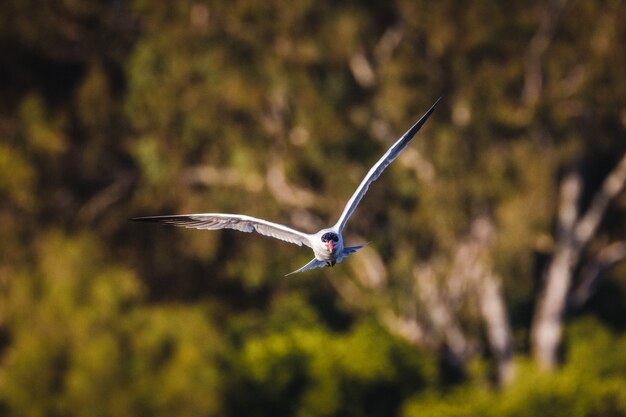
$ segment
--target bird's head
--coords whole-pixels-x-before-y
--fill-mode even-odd
[[[335,245],[338,241],[339,239],[337,234],[333,232],[326,232],[328,233],[324,233],[321,237],[321,240],[324,244],[328,252],[332,253],[334,249]]]

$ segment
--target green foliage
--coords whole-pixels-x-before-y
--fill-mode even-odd
[[[268,317],[269,323],[263,326],[256,317],[247,317],[235,327],[237,331],[231,336],[241,344],[230,359],[229,385],[238,388],[230,399],[231,415],[251,414],[256,416],[285,415],[312,416],[387,416],[398,408],[407,395],[436,381],[437,373],[432,356],[423,351],[417,356],[413,348],[393,338],[375,322],[364,320],[354,325],[347,333],[332,332],[315,316],[315,312],[300,298],[279,299]]]
[[[467,386],[446,394],[430,393],[419,395],[407,402],[402,414],[404,417],[425,416],[458,417],[475,415],[517,417],[532,415],[539,416],[561,416],[565,415],[582,417],[601,416],[626,416],[626,374],[624,366],[625,362],[623,354],[626,342],[626,336],[616,338],[598,322],[584,318],[570,327],[568,334],[569,349],[566,364],[558,374],[547,374],[540,371],[533,365],[524,360],[520,361],[520,373],[515,383],[504,391],[489,391],[484,388]]]
[[[6,346],[2,357],[2,374],[0,378],[0,404],[8,414],[30,416],[59,415],[91,416],[96,415],[212,415],[219,409],[218,378],[215,358],[221,347],[219,336],[209,318],[209,311],[199,306],[149,306],[142,304],[144,290],[134,274],[124,267],[113,266],[102,258],[101,249],[91,236],[66,237],[57,232],[41,237],[35,263],[29,270],[16,271],[9,287],[2,292],[1,316]]]
[[[33,204],[32,197],[32,193],[33,183],[35,175],[31,166],[25,159],[22,153],[17,150],[5,145],[0,145],[0,194],[5,199],[12,202],[20,207],[27,208]]]

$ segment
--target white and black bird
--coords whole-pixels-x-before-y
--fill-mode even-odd
[[[131,220],[150,222],[157,222],[181,227],[212,230],[227,229],[232,229],[244,232],[255,232],[301,246],[306,245],[313,250],[315,257],[304,266],[288,275],[319,267],[335,265],[365,245],[361,245],[344,247],[342,233],[346,223],[367,191],[369,186],[379,177],[386,167],[394,161],[431,115],[440,99],[438,99],[422,117],[401,136],[371,168],[346,205],[336,224],[312,234],[305,233],[286,226],[250,216],[238,214],[209,213],[142,217],[135,218]]]

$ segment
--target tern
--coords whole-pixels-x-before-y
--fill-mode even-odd
[[[402,135],[371,168],[359,185],[345,206],[336,224],[312,234],[305,233],[286,226],[255,217],[239,214],[210,213],[140,217],[130,219],[136,221],[155,222],[188,228],[212,230],[227,229],[232,229],[244,232],[255,232],[301,246],[305,245],[311,248],[315,255],[313,259],[302,267],[286,275],[289,275],[324,266],[332,267],[366,245],[365,244],[345,247],[342,234],[346,223],[367,191],[369,187],[398,156],[424,124],[430,116],[441,98],[438,98],[425,114]]]

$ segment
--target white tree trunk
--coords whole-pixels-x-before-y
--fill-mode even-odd
[[[532,341],[534,357],[543,369],[552,369],[558,364],[558,349],[562,334],[563,319],[568,291],[571,284],[572,274],[572,252],[565,247],[555,255],[546,274],[546,285],[543,293],[539,300],[538,307],[534,319],[532,329]]]
[[[515,368],[513,360],[513,340],[512,333],[499,277],[493,274],[487,273],[482,277],[482,296],[480,300],[480,306],[481,312],[485,325],[491,351],[496,361],[497,371],[497,380],[500,385],[507,385],[514,380],[515,372]]]
[[[571,287],[574,267],[579,263],[582,250],[595,235],[609,203],[622,189],[626,180],[626,153],[617,165],[608,175],[600,188],[595,194],[584,216],[579,216],[578,209],[582,186],[581,172],[571,171],[562,181],[560,193],[559,214],[556,247],[550,264],[545,275],[545,284],[536,309],[531,331],[533,354],[540,367],[550,370],[558,365],[558,351],[562,334],[563,322],[567,304],[568,294]]]

